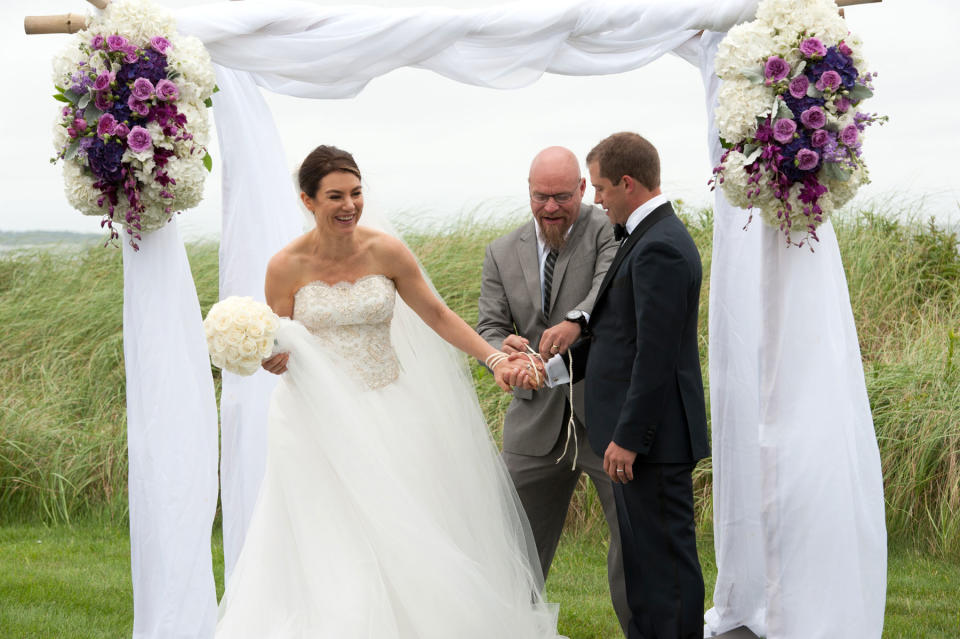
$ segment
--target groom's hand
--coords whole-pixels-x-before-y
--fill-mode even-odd
[[[621,447],[612,441],[605,451],[604,460],[604,470],[611,478],[614,483],[625,483],[633,480],[633,465],[638,453]],[[618,468],[622,471],[618,473]]]

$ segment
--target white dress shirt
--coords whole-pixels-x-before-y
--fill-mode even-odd
[[[631,213],[624,225],[629,233],[633,232],[643,219],[659,207],[669,201],[663,193],[646,201]],[[546,382],[549,388],[570,382],[569,372],[561,355],[555,355],[545,363]],[[542,262],[541,264],[541,283],[542,281]]]

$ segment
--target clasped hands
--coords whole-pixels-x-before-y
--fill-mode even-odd
[[[546,381],[545,362],[555,355],[562,354],[580,337],[581,329],[577,323],[564,321],[544,331],[540,340],[540,353],[534,351],[529,345],[529,340],[521,336],[514,334],[507,336],[502,345],[502,352],[509,357],[497,367],[503,369],[501,378],[497,381],[505,391],[515,387],[531,390],[537,390],[543,387]],[[509,387],[504,389],[504,383]]]

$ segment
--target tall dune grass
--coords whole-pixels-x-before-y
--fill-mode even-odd
[[[122,343],[122,267],[118,250],[91,248],[74,253],[31,251],[0,256],[0,323],[4,334],[0,356],[0,522],[38,520],[54,523],[98,513],[122,522],[126,512],[125,406]],[[884,469],[890,538],[939,555],[960,556],[960,263],[956,237],[930,224],[897,222],[892,216],[867,211],[835,222],[846,268]],[[501,222],[491,224],[461,223],[449,228],[404,234],[447,302],[469,322],[475,324],[484,246],[515,223]],[[217,295],[217,251],[214,245],[191,245],[188,250],[204,313]],[[509,400],[479,366],[472,365],[477,388],[495,438],[499,440],[502,415]],[[588,530],[605,525],[593,489],[578,490],[567,524]],[[684,217],[703,255],[705,273],[709,273],[713,221],[709,211],[689,211]],[[708,459],[697,468],[695,480],[699,524],[711,526],[711,467]],[[700,341],[706,382],[707,324],[708,279],[702,295]]]

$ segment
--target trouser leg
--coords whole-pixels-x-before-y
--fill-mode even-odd
[[[623,546],[627,595],[632,614],[628,635],[631,639],[702,639],[704,586],[696,546],[692,484],[692,464],[648,464],[636,463],[634,469],[634,479],[625,485],[615,484],[614,489]]]

